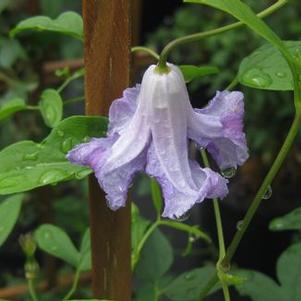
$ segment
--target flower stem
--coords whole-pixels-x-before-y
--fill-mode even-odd
[[[159,225],[160,220],[156,220],[148,229],[141,240],[138,245],[137,250],[135,254],[133,254],[132,261],[132,270],[133,272],[139,260],[141,252],[146,242],[151,235],[156,229]]]
[[[34,282],[35,281],[31,278],[27,280],[29,294],[30,294],[32,301],[38,301],[38,299],[35,289]]]
[[[148,53],[151,56],[157,60],[159,60],[159,54],[158,54],[153,50],[149,48],[141,46],[136,46],[131,48],[131,52],[144,52]]]
[[[197,33],[178,38],[172,41],[165,46],[160,55],[159,66],[163,68],[166,64],[168,57],[170,53],[174,48],[183,44],[199,41],[202,39],[222,33],[231,30],[236,29],[245,25],[244,23],[240,22],[236,22],[231,24],[211,30],[199,33]],[[280,0],[258,14],[257,16],[261,18],[268,16],[286,4],[288,0]]]
[[[218,239],[219,249],[219,259],[217,263],[217,268],[218,272],[224,273],[222,269],[221,270],[220,262],[222,261],[226,254],[224,238],[223,231],[222,221],[219,204],[217,198],[216,198],[214,199],[213,200],[213,204],[216,223]],[[224,282],[220,276],[220,280],[222,284],[224,296],[224,300],[226,301],[230,301],[230,297],[228,285]],[[201,153],[202,157],[205,167],[210,167],[209,161],[205,150],[203,149],[202,148]]]
[[[76,271],[73,281],[72,287],[71,288],[68,292],[63,299],[63,301],[69,300],[70,298],[75,292],[77,288],[79,282],[80,276],[80,264]]]

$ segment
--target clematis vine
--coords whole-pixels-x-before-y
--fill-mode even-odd
[[[190,103],[187,89],[181,71],[174,65],[168,64],[168,72],[160,73],[155,65],[151,65],[144,74],[142,84],[124,91],[122,98],[116,100],[112,103],[109,113],[109,128],[107,138],[93,138],[90,142],[78,145],[68,153],[67,158],[73,163],[91,167],[94,171],[100,186],[106,193],[107,204],[113,211],[125,205],[128,190],[137,172],[144,172],[157,180],[161,186],[165,204],[164,210],[162,215],[171,219],[178,218],[185,214],[194,204],[202,202],[206,198],[223,198],[228,194],[227,180],[218,173],[208,168],[201,168],[195,159],[189,158],[188,145],[190,141],[195,141],[199,147],[206,148],[221,169],[236,167],[244,163],[248,156],[245,135],[243,131],[243,119],[244,111],[243,94],[239,92],[218,92],[208,106],[202,109],[193,109]]]

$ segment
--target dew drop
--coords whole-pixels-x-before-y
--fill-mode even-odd
[[[243,220],[241,220],[237,222],[236,226],[237,230],[240,230],[238,231],[242,230]]]
[[[59,137],[63,137],[64,136],[64,132],[62,130],[58,130],[57,133]]]
[[[193,243],[194,242],[196,241],[196,237],[194,236],[190,236],[189,238],[189,242]]]
[[[222,176],[228,179],[233,178],[235,176],[237,169],[234,167],[230,167],[232,168],[227,168],[221,171]]]
[[[284,78],[288,75],[284,72],[276,72],[276,76],[279,78]]]
[[[37,160],[38,156],[38,152],[34,152],[34,153],[25,154],[23,159],[25,160],[29,160],[33,161]]]
[[[47,240],[51,237],[51,233],[49,231],[45,231],[43,235],[45,240],[46,238]]]
[[[258,86],[262,88],[266,88],[270,86],[272,83],[272,79],[268,74],[257,68],[255,68],[250,70],[244,75],[243,80],[248,84]]]
[[[191,280],[195,278],[195,273],[191,272],[189,273],[187,273],[184,277],[185,280]]]
[[[262,198],[266,200],[271,198],[272,194],[272,187],[269,185],[265,193]]]
[[[72,137],[69,137],[65,139],[62,143],[62,151],[65,153],[67,153],[72,149],[73,145],[73,141]]]
[[[181,216],[176,218],[177,221],[181,222],[185,221],[189,219],[191,215],[191,213],[192,212],[188,211],[182,215]]]
[[[83,140],[84,144],[85,143],[89,142],[91,138],[89,136],[85,136]]]
[[[56,183],[61,180],[61,179],[66,177],[67,175],[63,170],[53,169],[55,170],[50,170],[44,173],[40,178],[40,183],[45,185],[46,184],[52,183]]]

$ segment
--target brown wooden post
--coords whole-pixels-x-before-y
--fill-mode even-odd
[[[111,102],[122,95],[122,91],[129,86],[130,52],[130,27],[129,12],[130,0],[83,0],[83,11],[85,38],[85,60],[86,76],[85,81],[86,111],[87,115],[107,115]],[[106,205],[104,195],[93,176],[89,179],[90,199],[90,220],[92,244],[93,280],[93,289],[94,297],[111,299],[115,301],[129,301],[131,297],[131,273],[130,256],[131,252],[130,229],[130,209],[129,202],[126,208],[113,212]]]

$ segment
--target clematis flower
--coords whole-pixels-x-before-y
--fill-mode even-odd
[[[93,138],[90,142],[78,145],[68,153],[67,157],[73,163],[91,167],[94,171],[100,185],[106,193],[107,204],[111,209],[115,210],[125,205],[128,188],[132,183],[134,175],[138,172],[144,172],[157,179],[162,189],[165,205],[162,216],[170,218],[178,218],[185,214],[195,203],[200,203],[206,198],[224,198],[228,192],[227,185],[228,181],[219,174],[208,168],[201,168],[197,162],[188,156],[188,142],[193,139],[199,146],[207,148],[221,168],[235,167],[244,163],[248,156],[245,138],[242,127],[244,110],[242,92],[219,92],[205,109],[192,109],[186,87],[181,71],[175,65],[169,64],[169,73],[160,74],[155,65],[150,66],[143,76],[142,84],[124,91],[122,98],[116,100],[112,103],[109,113],[109,130],[106,138]]]

